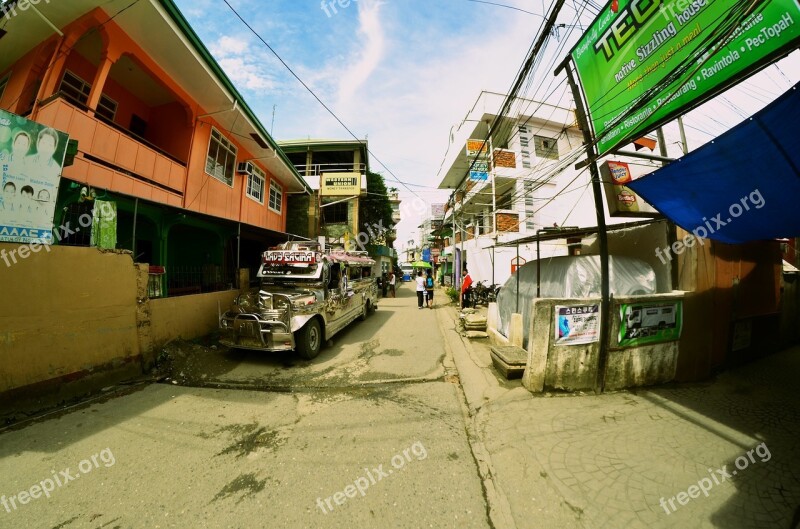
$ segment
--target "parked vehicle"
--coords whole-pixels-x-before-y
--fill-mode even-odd
[[[489,302],[496,302],[496,297],[500,287],[494,284],[488,286],[484,285],[485,281],[478,281],[472,291],[472,302],[473,306],[482,305],[488,306]]]
[[[218,316],[222,335],[220,342],[228,347],[269,351],[295,350],[301,358],[312,359],[318,355],[323,342],[328,340],[357,318],[363,320],[377,308],[378,297],[376,279],[370,275],[374,261],[363,252],[322,252],[317,242],[289,242],[264,253],[258,275],[262,282],[258,290],[240,295],[228,311]]]
[[[413,267],[409,264],[404,264],[400,267],[402,271],[402,281],[407,282],[412,280],[413,274]]]

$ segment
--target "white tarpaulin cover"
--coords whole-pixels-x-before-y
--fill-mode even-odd
[[[541,271],[540,298],[576,298],[597,297],[601,296],[601,264],[599,255],[586,255],[582,256],[566,256],[543,259],[541,263]],[[618,256],[609,256],[610,292],[616,295],[639,295],[656,293],[656,276],[651,266],[642,260],[630,257]],[[536,297],[537,283],[537,261],[530,261],[519,269],[519,310],[523,315],[524,344],[527,348],[527,338],[530,322],[530,302]],[[511,315],[517,311],[517,278],[515,272],[501,288],[498,298],[498,307],[500,315],[500,331],[507,337]]]

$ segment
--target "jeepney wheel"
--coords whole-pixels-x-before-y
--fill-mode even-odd
[[[297,344],[296,349],[297,354],[302,358],[310,360],[318,356],[321,348],[322,338],[322,334],[320,325],[318,319],[312,319],[306,323],[306,325],[296,332],[296,340]]]

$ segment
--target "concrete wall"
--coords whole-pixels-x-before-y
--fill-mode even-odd
[[[150,321],[151,337],[154,348],[158,350],[167,342],[174,339],[190,339],[206,335],[218,329],[218,306],[224,311],[228,309],[235,298],[239,295],[239,291],[224,291],[218,292],[170,298],[154,299],[150,300]]]
[[[529,391],[536,392],[551,389],[571,391],[592,390],[596,388],[599,356],[599,342],[576,345],[556,345],[554,340],[555,328],[555,305],[600,304],[600,298],[572,299],[539,298],[533,300],[529,334],[528,359],[522,383]],[[610,390],[665,383],[674,379],[677,365],[680,341],[676,341],[642,346],[620,348],[618,340],[620,321],[620,304],[631,302],[662,302],[683,299],[683,293],[675,292],[670,294],[617,298],[612,301],[609,349],[605,372],[605,389]],[[684,317],[684,331],[687,322]]]
[[[653,385],[672,381],[675,377],[681,340],[633,347],[619,348],[620,305],[626,303],[642,303],[642,298],[621,297],[613,299],[612,310],[613,317],[610,333],[610,344],[605,373],[605,390],[614,390],[630,387]],[[666,302],[685,299],[683,292],[645,297],[648,302]],[[687,321],[684,301],[682,336],[687,327],[692,328],[692,321]]]
[[[105,366],[122,365],[138,361],[139,353],[136,314],[136,283],[131,256],[127,251],[112,251],[53,245],[14,262],[9,259],[10,267],[0,260],[0,284],[2,291],[0,298],[0,393],[23,386],[78,373],[89,373]],[[9,253],[28,246],[0,242],[0,250]]]
[[[49,391],[65,395],[63,384],[77,382],[81,393],[137,376],[150,367],[163,343],[176,338],[191,339],[216,331],[218,302],[227,309],[239,290],[151,300],[147,298],[147,265],[134,265],[129,251],[108,251],[82,247],[52,246],[20,258],[18,244],[0,243],[0,397],[35,396]]]

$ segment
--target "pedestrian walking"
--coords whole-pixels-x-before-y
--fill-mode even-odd
[[[389,277],[389,285],[390,289],[391,297],[395,298],[396,296],[396,277],[394,273],[392,272]]]
[[[425,280],[421,270],[417,271],[416,284],[416,290],[418,301],[418,309],[423,309],[423,301],[425,293]]]
[[[464,268],[463,273],[463,278],[461,288],[461,309],[466,308],[470,306],[471,302],[471,290],[472,280],[466,268]]]
[[[431,271],[429,270],[425,281],[426,297],[427,306],[432,309],[433,307],[434,283],[433,277]]]

